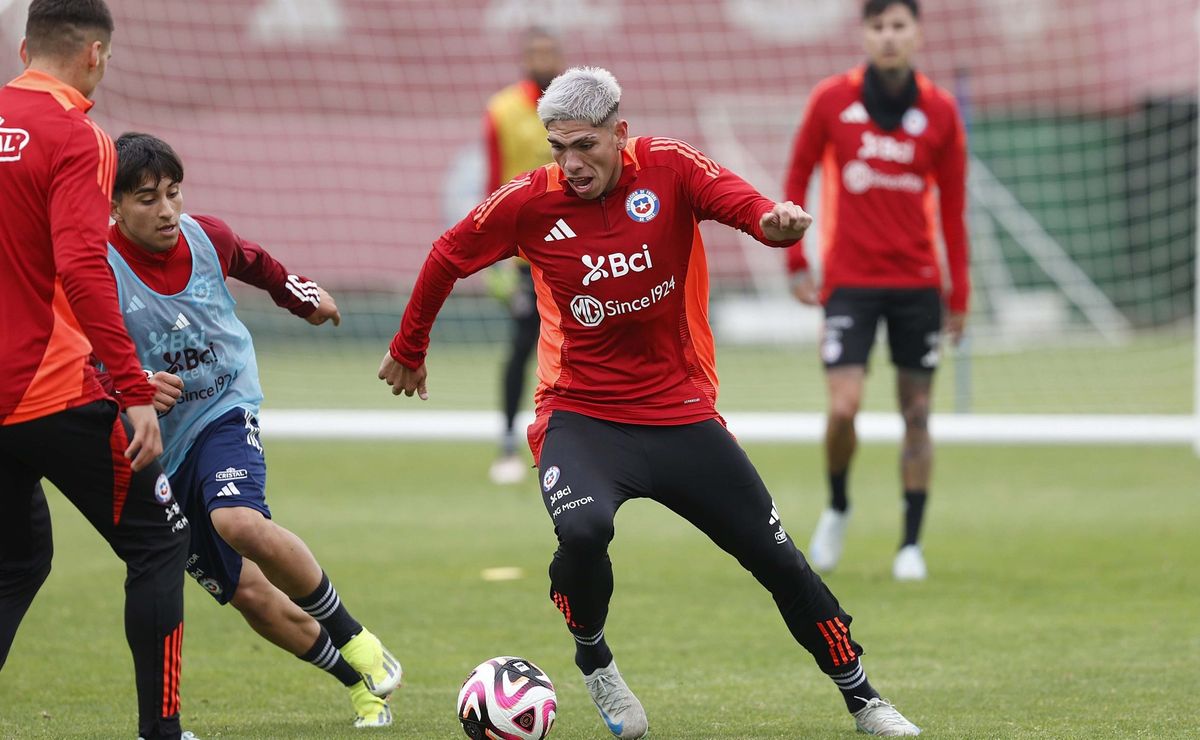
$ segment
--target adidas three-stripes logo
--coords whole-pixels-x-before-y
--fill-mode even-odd
[[[128,304],[125,313],[130,314],[143,309],[146,308],[145,303],[136,295],[131,298]]]
[[[217,497],[226,497],[240,495],[240,491],[235,484],[231,482],[222,487],[217,494]]]
[[[844,123],[863,124],[868,123],[870,119],[869,115],[865,107],[861,101],[855,101],[840,113],[839,120]]]
[[[576,237],[576,233],[572,230],[564,220],[560,218],[548,234],[544,237],[544,241],[556,241],[568,239]]]
[[[319,306],[320,300],[318,285],[313,281],[304,279],[300,276],[293,274],[289,274],[286,281],[285,286],[287,290],[300,300],[315,306]]]

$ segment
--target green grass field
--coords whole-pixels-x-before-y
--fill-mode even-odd
[[[973,356],[969,368],[969,409],[980,413],[1112,413],[1187,414],[1192,410],[1194,387],[1193,361],[1194,345],[1187,336],[1143,335],[1132,344],[1120,347],[1060,347]],[[283,408],[383,408],[388,396],[376,373],[388,341],[367,341],[268,343],[259,348],[259,361],[269,406]],[[816,348],[809,346],[783,347],[722,346],[718,348],[718,368],[721,384],[720,408],[725,411],[819,411],[825,408],[825,386]],[[494,409],[499,407],[499,373],[505,350],[500,344],[433,343],[429,358],[431,400],[422,409]],[[865,410],[882,411],[895,409],[894,377],[884,345],[876,347],[864,405]],[[936,379],[934,407],[936,411],[956,411],[958,390],[956,377],[961,359],[949,352]]]
[[[925,543],[932,578],[921,584],[895,584],[888,576],[899,520],[892,446],[864,447],[851,481],[856,508],[843,567],[827,580],[851,614],[873,683],[934,738],[1197,737],[1200,725],[1193,695],[1200,684],[1200,572],[1197,568],[1200,464],[1187,448],[944,447],[940,454]],[[517,654],[536,661],[557,682],[560,704],[554,739],[608,737],[573,667],[569,638],[547,595],[546,569],[554,536],[534,485],[500,490],[485,483],[490,445],[289,443],[267,441],[275,518],[307,539],[356,615],[387,641],[407,667],[406,685],[393,699],[397,722],[389,731],[353,731],[348,702],[337,682],[255,637],[231,608],[220,608],[196,585],[188,582],[183,714],[186,727],[207,738],[457,737],[454,697],[469,668],[495,654]],[[613,555],[616,591],[608,633],[625,674],[648,708],[653,738],[849,738],[855,735],[837,693],[790,638],[769,597],[746,573],[687,525],[650,502],[633,501],[621,511]],[[121,569],[104,544],[55,492],[56,566],[25,622],[0,681],[0,738],[133,738],[135,728],[132,676],[121,629]],[[792,534],[803,545],[821,505],[819,455],[815,446],[752,446],[750,450]],[[521,580],[485,583],[479,573],[494,565],[523,568]]]

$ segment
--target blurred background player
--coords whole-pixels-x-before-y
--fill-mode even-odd
[[[562,614],[576,645],[575,661],[608,729],[619,738],[641,738],[649,728],[645,711],[620,674],[604,634],[614,578],[608,552],[618,508],[632,498],[649,497],[682,516],[733,557],[769,590],[792,634],[840,689],[859,730],[876,735],[914,735],[920,732],[870,686],[859,658],[863,648],[850,637],[850,618],[786,534],[768,490],[717,414],[714,345],[707,318],[709,273],[696,222],[712,219],[739,229],[768,246],[786,247],[802,236],[812,219],[793,203],[775,203],[683,141],[654,137],[628,138],[628,123],[618,116],[621,89],[608,70],[575,67],[554,80],[537,106],[556,161],[507,183],[434,243],[379,373],[395,392],[427,399],[425,358],[431,327],[455,281],[519,253],[532,264],[542,322],[536,419],[528,436],[539,470],[544,503],[559,542],[550,567],[551,598]],[[545,239],[566,223],[578,237],[569,240]]]
[[[831,502],[819,519],[807,553],[818,570],[833,570],[841,556],[849,512],[847,476],[856,445],[855,419],[861,404],[867,365],[879,322],[885,320],[892,362],[897,368],[897,395],[905,426],[900,462],[904,504],[903,536],[892,569],[896,580],[922,580],[928,574],[919,541],[932,468],[932,444],[928,428],[933,374],[939,363],[941,333],[957,344],[963,332],[969,297],[968,242],[964,220],[966,148],[964,129],[954,98],[912,67],[912,58],[922,41],[917,0],[868,0],[863,6],[863,40],[870,63],[822,81],[814,90],[796,138],[784,196],[803,204],[814,165],[822,163],[821,241],[824,259],[822,284],[818,291],[800,243],[787,254],[796,298],[807,304],[824,303],[825,318],[821,346],[829,398],[825,448]],[[935,228],[940,213],[951,286],[944,320]]]
[[[126,565],[124,629],[133,657],[138,703],[138,732],[145,740],[182,737],[179,725],[180,648],[183,629],[182,573],[188,536],[187,522],[156,459],[163,447],[153,405],[154,389],[143,373],[121,319],[116,290],[104,260],[105,233],[116,160],[112,142],[86,115],[111,55],[112,17],[103,0],[35,0],[30,4],[21,56],[27,70],[0,90],[0,119],[6,133],[0,167],[0,349],[5,369],[0,376],[0,668],[5,663],[18,626],[49,572],[53,549],[50,515],[40,480],[47,477],[100,533]],[[123,415],[103,389],[89,359],[93,351],[110,369]]]
[[[193,525],[187,570],[220,604],[231,603],[262,637],[333,675],[349,688],[358,727],[386,726],[392,722],[386,697],[401,683],[401,667],[392,655],[348,611],[306,544],[298,536],[275,523],[265,500],[266,470],[256,417],[262,397],[252,338],[234,312],[235,303],[224,282],[229,276],[268,291],[277,304],[314,325],[341,321],[332,297],[314,282],[289,272],[260,246],[242,239],[218,218],[183,214],[181,160],[166,142],[146,134],[125,133],[117,141],[118,167],[113,195],[109,255],[127,325],[144,367],[158,379],[165,446],[162,462]]]
[[[484,127],[488,168],[485,194],[491,193],[515,177],[550,162],[552,158],[544,127],[537,116],[537,102],[549,83],[564,70],[563,57],[558,39],[544,29],[530,28],[522,36],[523,79],[499,91],[488,101]],[[527,366],[537,342],[539,323],[533,281],[528,263],[518,257],[488,271],[490,290],[507,304],[512,320],[512,332],[502,379],[504,426],[500,454],[489,470],[491,480],[498,485],[520,483],[528,475],[529,463],[517,451],[515,420],[525,388]],[[562,234],[562,239],[574,235]]]

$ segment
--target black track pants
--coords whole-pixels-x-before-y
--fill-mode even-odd
[[[138,700],[139,735],[147,740],[179,737],[179,688],[183,606],[182,584],[188,539],[187,523],[157,463],[133,474],[122,455],[132,431],[110,401],[99,401],[26,422],[0,427],[0,669],[6,659],[20,621],[49,572],[53,549],[50,516],[40,481],[48,478],[92,524],[126,565],[125,594],[125,632],[133,656]]]
[[[560,543],[550,566],[551,596],[574,635],[587,640],[602,631],[613,589],[612,567],[606,550],[614,535],[614,515],[624,501],[639,497],[654,499],[689,521],[744,567],[771,593],[791,633],[826,673],[842,673],[864,650],[849,635],[850,618],[783,529],[769,492],[743,450],[721,423],[715,420],[676,426],[656,426],[613,423],[570,412],[554,411],[549,420],[539,467],[544,501]]]

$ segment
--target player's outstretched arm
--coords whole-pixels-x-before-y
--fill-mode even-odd
[[[377,376],[391,386],[393,395],[404,394],[410,398],[415,394],[423,401],[429,399],[426,384],[427,370],[425,363],[421,363],[417,368],[411,369],[396,361],[390,352],[384,354]]]
[[[305,318],[310,324],[317,325],[322,325],[331,319],[335,327],[340,325],[341,318],[339,310],[332,296],[325,289],[318,286],[317,290],[318,294],[318,304],[315,311]]]
[[[787,241],[791,242],[802,238],[804,234],[812,223],[812,217],[801,208],[790,201],[785,201],[777,204],[760,218],[760,224],[764,237],[770,241],[779,242]]]

